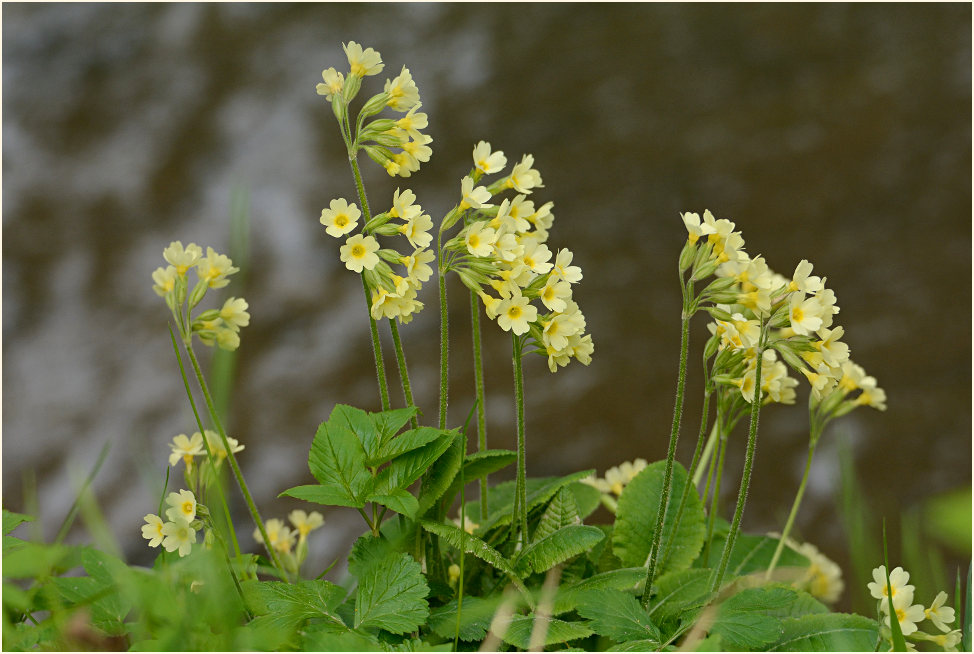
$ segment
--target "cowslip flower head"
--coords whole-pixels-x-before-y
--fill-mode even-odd
[[[250,315],[247,311],[249,306],[245,299],[231,297],[225,301],[218,314],[228,328],[234,332],[238,332],[240,328],[249,325]]]
[[[529,325],[537,319],[537,309],[529,303],[529,299],[519,294],[514,294],[509,298],[501,301],[496,308],[498,325],[505,331],[511,331],[516,335],[521,335],[529,331]]]
[[[330,67],[322,72],[323,83],[318,83],[316,87],[317,94],[325,96],[326,100],[330,102],[333,100],[334,96],[341,93],[344,83],[344,76],[334,68]]]
[[[381,55],[371,47],[363,49],[362,46],[354,41],[350,41],[347,45],[342,44],[350,65],[350,74],[358,77],[371,76],[379,73],[383,70],[384,66],[381,60]]]
[[[475,186],[474,180],[469,176],[465,176],[461,182],[461,194],[462,198],[458,208],[462,211],[471,208],[477,209],[492,206],[489,202],[491,195],[485,186]]]
[[[166,500],[169,507],[166,511],[167,518],[172,521],[183,520],[189,523],[195,519],[197,510],[197,502],[194,494],[188,490],[180,490],[182,491],[170,493]]]
[[[173,291],[178,277],[177,267],[171,265],[166,268],[158,267],[152,274],[152,278],[155,283],[153,287],[154,292],[162,298]]]
[[[337,238],[349,233],[357,226],[361,213],[356,204],[347,202],[344,198],[338,198],[330,201],[329,208],[321,210],[320,223],[326,227],[326,233]]]
[[[176,268],[177,275],[181,277],[185,275],[187,270],[195,265],[203,256],[202,249],[194,243],[191,243],[184,248],[181,241],[172,241],[168,247],[164,249],[163,255],[166,261]]]
[[[478,222],[470,225],[466,228],[464,235],[464,243],[469,253],[478,257],[486,257],[490,256],[493,250],[493,246],[497,239],[497,235],[494,229],[485,226],[486,224],[482,222]]]
[[[169,465],[174,467],[181,458],[187,466],[191,465],[194,457],[203,455],[205,453],[202,436],[197,432],[190,438],[184,434],[180,434],[174,437],[173,441],[170,445],[172,452],[169,458]]]
[[[182,519],[178,519],[171,522],[167,522],[162,526],[161,531],[164,536],[162,546],[169,552],[178,551],[180,557],[187,556],[191,551],[192,545],[196,543],[196,531],[190,526],[189,522]]]
[[[164,523],[159,516],[152,514],[147,514],[144,518],[146,524],[142,526],[142,536],[149,541],[148,544],[149,547],[158,547],[162,542],[165,537],[163,530]]]
[[[361,273],[363,269],[372,271],[379,262],[379,258],[375,253],[379,248],[379,244],[373,236],[364,236],[360,234],[355,234],[349,238],[340,250],[340,258],[352,272]]]
[[[473,154],[473,159],[475,168],[485,174],[492,174],[500,171],[506,166],[507,158],[502,151],[492,152],[490,143],[485,141],[481,141],[474,147]]]

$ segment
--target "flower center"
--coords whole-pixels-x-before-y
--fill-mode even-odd
[[[521,317],[522,311],[521,307],[517,306],[513,306],[508,309],[507,313],[508,317],[515,320]]]
[[[335,225],[343,229],[349,222],[348,217],[344,214],[340,214],[335,217]]]
[[[352,256],[356,258],[362,258],[365,254],[365,247],[359,244],[357,244],[352,247],[351,252]]]

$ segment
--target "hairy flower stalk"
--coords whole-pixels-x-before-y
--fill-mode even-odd
[[[517,454],[516,493],[518,510],[514,517],[519,521],[519,527],[522,535],[521,540],[522,547],[526,547],[529,543],[527,521],[526,494],[526,459],[523,383],[522,358],[522,344],[519,336],[512,334],[512,343],[515,389],[515,400],[517,416]]]
[[[404,353],[397,324],[394,319],[390,318],[389,323],[393,339],[404,397],[404,400],[407,407],[415,406]],[[415,415],[410,419],[410,423],[413,429],[418,429],[418,420]]]
[[[448,379],[448,360],[449,348],[448,339],[449,331],[445,273],[443,260],[442,237],[442,226],[437,235],[438,271],[439,302],[440,312],[440,385],[438,423],[439,429],[445,429],[447,422],[448,392],[449,388]]]
[[[478,451],[482,452],[487,449],[486,430],[485,398],[481,338],[479,300],[475,292],[471,290],[470,294],[471,302],[471,315],[475,381],[477,412]],[[488,515],[487,480],[487,473],[480,478],[480,516],[485,519]]]

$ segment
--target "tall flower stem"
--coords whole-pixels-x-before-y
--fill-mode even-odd
[[[723,469],[727,445],[727,439],[730,429],[726,427],[719,432],[717,451],[714,456],[715,469],[712,465],[711,479],[715,475],[715,480],[708,513],[708,525],[706,541],[703,557],[703,561],[709,561],[709,554],[716,522],[719,512],[719,502]],[[708,489],[710,484],[710,479],[708,479]]]
[[[788,537],[792,528],[800,506],[809,476],[810,468],[818,440],[818,434],[813,434],[809,444],[809,449],[804,473],[797,492],[794,502],[772,559],[765,576],[766,581],[770,579],[773,572],[777,565]]]
[[[440,314],[440,388],[438,425],[439,429],[446,429],[447,419],[448,393],[448,335],[449,331],[448,322],[448,309],[446,291],[446,284],[444,264],[444,254],[442,246],[442,228],[437,234],[438,277]]]
[[[404,351],[402,346],[398,327],[394,319],[390,318],[389,322],[395,348],[400,377],[405,401],[407,407],[413,407],[415,404],[412,393]],[[418,429],[418,418],[414,415],[411,419],[411,425],[413,429]]]
[[[750,425],[745,457],[745,463],[734,516],[721,557],[719,565],[711,584],[711,590],[716,591],[720,586],[738,535],[742,516],[747,497],[754,457],[758,427],[759,414],[761,406],[762,378],[762,367],[765,335],[763,327],[756,353],[755,390],[751,408]]]
[[[472,336],[473,346],[475,382],[477,407],[477,417],[478,451],[482,452],[486,450],[486,427],[485,404],[485,393],[482,356],[479,300],[475,292],[470,291],[471,303]],[[487,484],[487,474],[480,477],[480,502],[481,518],[486,519],[488,515]]]
[[[283,579],[288,580],[288,575],[279,560],[276,552],[270,541],[264,524],[231,448],[224,429],[215,409],[212,398],[191,344],[184,341],[185,347],[204,397],[211,420],[219,435],[227,454],[227,459],[240,488],[252,517],[262,537],[265,547],[274,566]]]
[[[652,583],[655,576],[661,541],[665,514],[668,504],[672,481],[672,473],[682,413],[685,389],[690,315],[687,310],[688,306],[688,297],[692,297],[692,281],[683,288],[683,308],[681,324],[681,347],[676,398],[661,496],[657,514],[656,528],[653,537],[646,580],[642,598],[642,607],[647,608],[652,592]]]
[[[527,547],[528,543],[527,511],[526,502],[526,457],[523,382],[522,359],[522,344],[519,336],[512,334],[512,346],[515,386],[515,397],[517,420],[517,477],[516,488],[518,512],[514,518],[519,520],[520,528],[522,535],[521,539],[522,547]]]

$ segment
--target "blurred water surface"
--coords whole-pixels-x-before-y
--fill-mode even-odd
[[[857,411],[831,429],[820,446],[797,530],[842,563],[846,538],[836,517],[837,439],[850,440],[863,485],[877,512],[895,521],[900,511],[946,489],[970,483],[971,6],[967,5],[562,5],[546,4],[270,4],[7,4],[3,9],[3,506],[23,510],[23,473],[36,470],[39,507],[48,539],[68,509],[77,484],[107,440],[113,449],[93,488],[129,559],[146,562],[151,554],[138,536],[142,515],[155,510],[171,436],[195,430],[169,343],[166,308],[149,288],[164,245],[176,239],[227,249],[231,187],[245,185],[251,201],[251,264],[244,289],[253,316],[241,346],[229,431],[246,445],[241,462],[266,517],[282,516],[298,503],[274,499],[281,490],[310,481],[305,459],[315,428],[337,402],[379,408],[362,291],[316,218],[330,199],[355,193],[329,105],[313,91],[324,67],[347,67],[340,43],[352,39],[381,51],[387,68],[364,94],[407,65],[419,85],[433,140],[434,158],[409,180],[393,180],[362,157],[372,206],[388,205],[394,188],[409,186],[436,220],[453,204],[474,143],[486,139],[514,160],[533,152],[546,184],[532,199],[556,202],[552,246],[571,248],[586,277],[575,292],[597,345],[594,360],[550,375],[541,358],[527,362],[528,473],[546,476],[665,455],[679,347],[679,298],[675,261],[686,236],[678,212],[711,210],[738,223],[748,248],[786,276],[806,257],[836,292],[852,356],[888,390],[888,412]],[[772,407],[763,413],[746,530],[780,529],[801,474],[807,445],[804,389],[796,407]],[[491,323],[484,330],[491,447],[514,446],[509,340]],[[418,404],[435,416],[437,343],[434,285],[421,297],[429,308],[402,331]],[[472,397],[468,303],[461,285],[450,282],[452,425],[465,417]],[[335,509],[314,545],[313,564],[331,562],[362,527],[354,511]],[[702,317],[695,328],[680,459],[688,462],[699,417],[700,379],[695,365],[706,333]],[[739,435],[727,470],[740,468],[744,436]]]

